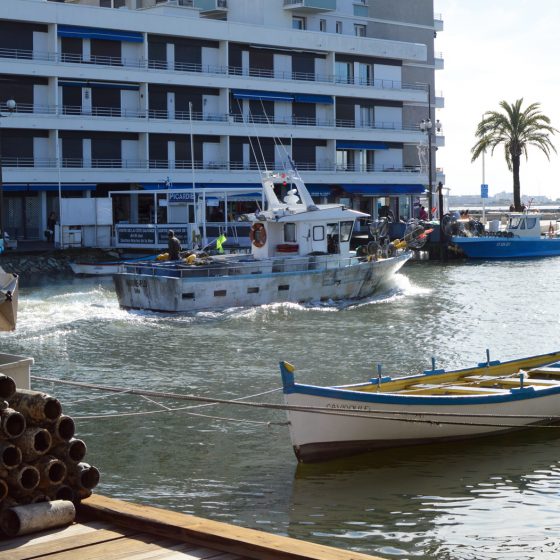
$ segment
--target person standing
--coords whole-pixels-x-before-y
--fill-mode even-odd
[[[47,228],[45,232],[46,238],[47,236],[47,241],[51,243],[54,242],[54,233],[57,220],[55,211],[51,211],[47,220]]]
[[[175,235],[173,230],[168,230],[168,250],[169,260],[178,260],[180,257],[181,245],[179,239]]]

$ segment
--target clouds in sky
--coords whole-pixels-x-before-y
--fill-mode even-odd
[[[560,0],[494,0],[434,0],[434,10],[443,15],[444,31],[438,33],[434,49],[443,53],[445,68],[436,72],[436,91],[445,97],[445,108],[438,110],[437,117],[443,122],[446,145],[437,153],[437,165],[444,168],[447,186],[451,188],[451,194],[479,194],[482,180],[482,160],[472,163],[470,150],[476,141],[474,131],[484,112],[499,109],[499,102],[504,99],[510,103],[522,97],[526,103],[541,102],[541,111],[551,118],[553,127],[560,128]],[[560,155],[553,153],[550,161],[536,148],[529,148],[529,160],[521,163],[521,195],[546,195],[553,199],[560,198]],[[497,192],[512,191],[512,177],[507,168],[502,150],[497,149],[492,157],[486,155],[485,176],[491,196]],[[551,139],[560,153],[560,132]]]

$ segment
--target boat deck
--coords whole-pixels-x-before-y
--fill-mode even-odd
[[[532,387],[536,392],[552,388],[560,387],[560,362],[549,363],[532,367],[530,362],[523,367],[516,366],[512,371],[508,371],[507,364],[487,367],[483,366],[475,370],[452,371],[426,375],[390,379],[380,384],[374,383],[360,386],[353,390],[360,392],[379,392],[404,395],[492,395],[509,393],[511,389]]]
[[[208,560],[381,560],[380,558],[280,536],[147,506],[139,505],[96,495],[85,500],[79,507],[77,522],[68,527],[0,541],[0,560],[22,560],[44,558],[51,560],[112,560],[116,559],[137,560],[165,560],[169,559]]]

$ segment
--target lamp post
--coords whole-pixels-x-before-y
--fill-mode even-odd
[[[433,156],[432,152],[433,148],[433,144],[432,139],[434,134],[441,131],[441,124],[439,120],[436,120],[435,127],[430,117],[429,119],[424,119],[420,122],[419,127],[422,132],[426,133],[428,142],[428,172],[429,176],[428,185],[428,203],[429,207],[428,211],[429,219],[432,219],[433,195]],[[442,211],[440,207],[440,220]]]
[[[2,169],[3,165],[2,154],[2,135],[1,120],[0,123],[0,246],[3,251],[4,239],[4,219],[3,221],[4,213],[3,182]],[[12,114],[16,109],[17,105],[15,100],[10,99],[5,102],[6,109]],[[1,105],[0,108],[0,117],[4,117],[1,112]]]

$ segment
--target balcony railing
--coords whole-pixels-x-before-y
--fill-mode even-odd
[[[173,111],[149,109],[148,111],[109,107],[94,107],[86,109],[80,106],[52,106],[33,104],[18,103],[14,113],[26,114],[74,116],[78,117],[123,118],[180,121],[187,121],[192,117],[192,121],[203,122],[217,122],[229,124],[238,124],[242,123],[281,126],[312,127],[382,130],[407,131],[419,131],[419,124],[406,125],[391,121],[369,121],[357,123],[353,120],[312,117],[282,116],[261,115],[253,114],[243,116],[237,113],[208,113],[183,111],[177,110]]]
[[[177,160],[173,161],[156,159],[145,160],[116,158],[102,159],[64,158],[60,159],[60,167],[67,169],[121,169],[138,170],[155,169],[178,170],[190,170],[194,167],[190,160]],[[295,164],[299,171],[342,173],[421,173],[421,166],[383,165],[340,165],[329,161],[317,162],[299,162],[296,159]],[[228,171],[256,171],[263,168],[263,163],[231,161],[194,161],[195,170],[213,172],[217,170]],[[5,168],[44,168],[55,169],[59,167],[58,160],[32,157],[6,157],[2,159],[2,163]],[[265,164],[270,169],[289,169],[291,164],[271,161]]]
[[[168,63],[168,61],[137,59],[103,56],[93,56],[86,60],[82,55],[62,53],[53,53],[16,49],[0,48],[0,58],[52,63],[56,64],[61,63],[109,67],[122,67],[139,69],[149,71],[159,71],[227,76],[241,76],[272,80],[316,82],[335,84],[339,85],[343,84],[355,86],[371,87],[380,89],[403,90],[414,90],[427,91],[427,85],[422,83],[408,83],[397,80],[369,79],[358,77],[351,78],[344,76],[314,73],[294,72],[253,68],[229,67],[181,62]]]

